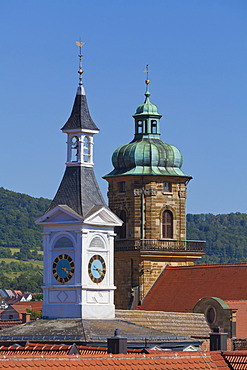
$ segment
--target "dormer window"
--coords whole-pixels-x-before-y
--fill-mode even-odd
[[[89,162],[90,154],[90,140],[88,136],[85,136],[83,143],[83,161],[85,162]]]
[[[77,162],[78,160],[78,137],[76,136],[74,136],[71,141],[71,161],[73,162]]]
[[[153,134],[157,134],[157,121],[156,120],[152,120],[151,123],[151,133]]]

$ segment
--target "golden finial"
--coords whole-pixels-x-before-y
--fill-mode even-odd
[[[76,42],[76,46],[80,47],[79,48],[79,68],[78,72],[79,76],[79,85],[82,85],[82,75],[84,71],[82,69],[82,58],[83,56],[81,50],[82,52],[82,46],[86,44],[85,42],[77,41]]]
[[[150,80],[148,78],[149,67],[147,63],[145,70],[144,68],[144,72],[148,75],[146,75],[146,79],[145,83],[148,85],[150,82]]]

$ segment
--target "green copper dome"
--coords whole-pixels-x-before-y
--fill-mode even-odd
[[[104,177],[109,177],[129,175],[161,175],[191,178],[182,172],[181,168],[183,161],[181,152],[174,146],[163,142],[160,138],[160,118],[162,117],[158,112],[157,106],[151,103],[149,98],[150,94],[148,90],[146,90],[144,104],[140,105],[133,116],[135,120],[135,135],[133,140],[128,144],[121,146],[114,151],[112,159],[114,170]]]
[[[183,172],[180,169],[183,161],[181,153],[177,148],[158,139],[150,139],[144,138],[139,141],[134,141],[128,144],[121,146],[114,151],[112,158],[113,165],[115,169],[111,174],[124,175],[137,175],[144,174],[157,175],[184,176]]]

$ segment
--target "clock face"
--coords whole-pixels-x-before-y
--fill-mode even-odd
[[[99,283],[104,279],[106,272],[106,265],[104,260],[102,256],[98,255],[95,255],[91,257],[91,258],[88,265],[88,273],[91,279],[94,283]]]
[[[72,259],[69,255],[65,254],[60,254],[62,255],[57,256],[54,261],[52,267],[53,271],[53,275],[57,281],[61,282],[63,284],[67,282],[73,277],[74,273],[74,263]]]

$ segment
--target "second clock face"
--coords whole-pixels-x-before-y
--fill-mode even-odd
[[[74,273],[74,263],[72,259],[69,255],[65,254],[60,254],[62,255],[57,256],[54,261],[52,267],[53,271],[53,275],[58,282],[65,283],[67,282],[73,277]]]
[[[98,255],[95,255],[91,257],[91,258],[88,265],[88,272],[91,279],[94,283],[99,283],[104,279],[106,272],[106,265],[104,260],[102,256]]]

